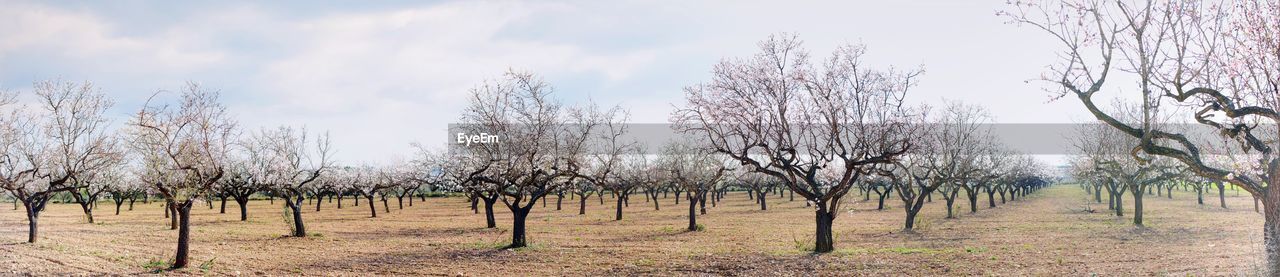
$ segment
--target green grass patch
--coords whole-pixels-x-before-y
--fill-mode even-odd
[[[167,261],[152,259],[142,265],[143,268],[152,273],[159,273],[164,270],[171,266]]]
[[[207,272],[211,271],[215,264],[216,257],[201,263],[198,267],[200,271],[204,273],[209,273]]]

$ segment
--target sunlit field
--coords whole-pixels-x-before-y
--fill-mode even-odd
[[[251,201],[249,222],[239,222],[235,202],[228,202],[226,215],[199,202],[193,210],[191,267],[165,272],[176,237],[158,201],[113,215],[113,203],[100,202],[94,224],[88,224],[76,204],[51,204],[41,219],[41,237],[38,243],[27,244],[24,212],[0,205],[0,265],[7,274],[30,273],[39,275],[177,273],[226,275],[355,274],[493,275],[498,274],[543,275],[670,274],[679,275],[897,275],[1091,275],[1249,275],[1264,260],[1260,250],[1262,216],[1254,212],[1249,194],[1227,191],[1228,210],[1217,207],[1217,195],[1207,193],[1205,206],[1196,205],[1194,192],[1175,191],[1172,200],[1154,195],[1146,197],[1146,228],[1135,228],[1129,216],[1118,218],[1106,211],[1105,204],[1089,203],[1083,191],[1075,185],[1057,185],[991,210],[987,208],[984,194],[977,214],[970,214],[963,198],[958,200],[959,219],[947,219],[941,196],[926,206],[916,232],[903,234],[901,201],[891,197],[888,210],[876,211],[874,202],[852,193],[835,223],[836,252],[812,255],[813,212],[802,201],[776,195],[768,196],[769,210],[763,212],[745,193],[732,192],[698,219],[704,231],[685,232],[687,203],[674,204],[675,197],[660,199],[660,211],[641,197],[633,197],[622,221],[613,221],[613,199],[588,199],[587,215],[577,215],[578,201],[564,198],[562,210],[557,210],[554,195],[546,207],[537,206],[529,220],[531,246],[510,251],[502,248],[510,239],[510,214],[501,203],[496,205],[499,228],[485,229],[483,213],[474,215],[464,197],[431,198],[400,210],[394,198],[389,201],[390,213],[378,201],[379,217],[370,219],[367,202],[355,207],[349,197],[338,210],[335,203],[323,202],[318,213],[311,204],[304,214],[310,236],[302,238],[289,237],[281,202]]]

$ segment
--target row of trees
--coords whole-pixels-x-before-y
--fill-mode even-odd
[[[1280,3],[1266,0],[1214,1],[1173,0],[1157,1],[1121,1],[1064,0],[1051,3],[1030,3],[1018,1],[1002,14],[1011,21],[1046,33],[1060,42],[1059,59],[1043,77],[1057,97],[1074,96],[1097,120],[1132,140],[1126,145],[1140,163],[1165,163],[1152,160],[1154,155],[1177,164],[1207,181],[1232,183],[1260,200],[1265,221],[1262,232],[1267,256],[1266,270],[1272,274],[1280,273],[1280,191],[1267,184],[1280,182],[1280,156],[1273,155],[1277,142],[1274,127],[1280,120],[1280,90],[1280,50]],[[1126,109],[1105,110],[1096,102],[1109,91],[1124,92],[1116,98],[1133,101],[1132,117],[1125,117]],[[1176,123],[1190,123],[1212,131],[1216,136],[1195,136],[1188,131],[1158,123],[1170,118]]]
[[[241,220],[247,220],[247,203],[254,194],[265,194],[273,201],[279,197],[290,212],[292,236],[306,236],[303,199],[314,199],[319,210],[319,197],[337,196],[359,195],[366,198],[375,217],[374,198],[380,196],[386,209],[389,193],[402,202],[405,196],[421,195],[421,189],[436,185],[441,175],[435,159],[421,159],[384,166],[334,166],[328,134],[311,134],[304,128],[287,127],[265,128],[244,134],[219,101],[219,93],[191,82],[175,93],[164,91],[157,93],[121,128],[112,128],[104,114],[114,103],[92,83],[53,80],[34,83],[31,95],[8,92],[0,93],[0,110],[7,114],[0,118],[0,187],[24,207],[29,222],[28,242],[35,243],[39,237],[39,216],[51,199],[66,195],[80,205],[89,223],[94,223],[93,211],[102,197],[109,196],[116,206],[116,214],[127,200],[130,206],[139,198],[148,203],[153,195],[163,200],[171,228],[178,231],[178,243],[173,268],[187,265],[190,236],[190,209],[200,200],[222,199],[224,212],[227,197],[240,204]],[[30,106],[18,104],[24,95],[36,101]]]
[[[890,193],[903,201],[906,231],[914,228],[918,213],[936,194],[945,200],[949,218],[955,218],[955,202],[962,194],[976,213],[980,194],[985,192],[992,208],[996,192],[1012,201],[1048,184],[1043,166],[1029,156],[1008,152],[986,127],[994,119],[980,107],[952,101],[939,108],[907,104],[905,97],[924,71],[873,67],[864,62],[864,45],[842,45],[819,65],[812,64],[798,37],[782,33],[759,43],[761,52],[747,59],[725,59],[713,68],[711,81],[686,87],[687,103],[672,114],[672,126],[682,137],[649,152],[648,145],[628,140],[627,111],[619,107],[603,108],[596,105],[566,106],[551,97],[553,87],[532,73],[512,71],[474,87],[459,130],[465,134],[498,134],[500,139],[455,146],[445,154],[421,146],[415,159],[386,166],[338,166],[333,160],[328,135],[286,126],[243,133],[218,100],[218,92],[190,82],[174,95],[159,92],[117,132],[109,130],[103,114],[111,101],[91,85],[54,81],[36,84],[36,93],[46,104],[39,114],[20,106],[11,110],[17,119],[4,121],[4,187],[28,208],[31,230],[30,242],[35,242],[37,218],[49,197],[69,193],[92,220],[92,209],[100,196],[110,194],[116,204],[159,195],[179,239],[173,268],[187,265],[191,207],[198,201],[232,200],[240,204],[241,220],[247,219],[247,201],[257,193],[283,200],[293,236],[305,237],[304,200],[311,199],[319,211],[322,198],[352,196],[365,197],[372,217],[378,216],[374,198],[382,197],[384,211],[389,211],[388,197],[412,199],[423,187],[464,193],[477,213],[482,201],[488,227],[496,227],[493,206],[500,201],[513,215],[511,248],[527,246],[526,219],[536,203],[556,195],[558,209],[565,194],[579,197],[581,214],[593,193],[603,205],[605,191],[613,195],[618,221],[633,194],[641,194],[659,210],[658,195],[672,193],[688,205],[688,231],[698,231],[697,217],[716,205],[731,187],[749,190],[762,209],[767,209],[766,192],[796,194],[815,210],[815,252],[834,251],[833,223],[848,192],[877,193],[881,206]]]
[[[1198,176],[1216,182],[1226,182],[1245,190],[1262,203],[1265,221],[1263,229],[1267,268],[1272,275],[1280,271],[1280,192],[1272,185],[1280,181],[1280,159],[1273,152],[1278,146],[1273,126],[1280,121],[1280,50],[1280,2],[1261,0],[1212,2],[1181,0],[1141,1],[1063,0],[1044,3],[1018,1],[1001,14],[1012,22],[1041,31],[1059,42],[1058,60],[1042,78],[1057,98],[1073,96],[1100,122],[1133,140],[1125,145],[1140,163],[1161,163],[1153,157],[1162,157]],[[1107,97],[1105,92],[1118,92],[1110,96],[1134,102],[1134,116],[1126,118],[1124,109],[1106,110],[1096,102]],[[1159,123],[1167,118],[1213,130],[1214,136],[1205,138]]]
[[[494,227],[492,206],[500,200],[513,214],[512,248],[526,246],[525,219],[536,202],[552,195],[576,194],[583,214],[586,201],[593,193],[602,198],[606,191],[615,196],[617,221],[632,194],[639,191],[659,209],[657,194],[673,192],[688,203],[689,231],[698,230],[696,216],[704,213],[709,198],[713,207],[730,185],[749,190],[766,210],[765,192],[783,187],[815,208],[815,252],[833,251],[832,222],[842,212],[841,201],[850,191],[877,192],[882,203],[887,193],[895,192],[906,206],[905,229],[911,230],[921,208],[937,193],[946,200],[950,218],[954,216],[954,202],[963,191],[975,213],[979,194],[985,191],[994,207],[994,193],[1019,197],[1047,184],[1043,169],[1032,157],[1007,152],[986,128],[992,119],[982,108],[952,101],[932,115],[930,106],[907,106],[904,98],[923,71],[873,67],[864,63],[865,46],[842,45],[821,65],[813,65],[797,36],[782,33],[759,43],[761,52],[747,59],[726,59],[714,67],[711,82],[685,87],[687,103],[672,115],[672,127],[683,137],[665,144],[652,154],[636,141],[626,141],[626,112],[616,107],[604,111],[593,105],[566,107],[551,97],[552,87],[532,73],[513,71],[475,87],[458,131],[464,134],[500,134],[502,142],[455,145],[445,165],[446,179],[470,196],[474,208],[483,201],[488,227]]]

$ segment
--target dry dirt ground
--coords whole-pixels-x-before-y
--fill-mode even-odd
[[[603,205],[590,198],[587,215],[577,215],[577,201],[564,200],[564,210],[556,211],[554,200],[548,208],[536,208],[529,221],[531,247],[517,250],[500,249],[509,238],[510,215],[497,203],[499,229],[483,229],[483,215],[472,214],[463,198],[431,198],[400,210],[392,198],[391,211],[369,219],[367,204],[336,209],[334,203],[323,203],[322,211],[304,213],[310,237],[289,239],[281,207],[264,201],[251,202],[249,222],[240,222],[233,201],[223,215],[200,204],[193,209],[192,264],[188,269],[159,273],[205,275],[726,275],[1093,275],[1246,275],[1261,262],[1261,216],[1253,212],[1252,198],[1227,191],[1229,209],[1218,209],[1216,196],[1206,195],[1206,206],[1196,205],[1193,192],[1175,192],[1174,199],[1147,197],[1146,229],[1132,227],[1128,213],[1123,219],[1107,214],[1103,205],[1088,203],[1085,193],[1073,185],[1052,187],[1023,200],[969,214],[963,203],[959,219],[945,219],[945,207],[939,196],[928,206],[915,234],[900,233],[904,214],[899,201],[891,199],[891,208],[877,212],[873,203],[851,195],[845,212],[836,219],[836,253],[809,255],[814,220],[812,211],[801,202],[770,196],[769,210],[762,211],[742,193],[731,193],[723,203],[698,219],[705,231],[684,232],[686,205],[674,205],[674,197],[661,200],[660,212],[636,194],[622,221],[614,221],[611,198]],[[138,205],[135,210],[112,216],[112,205],[104,201],[98,209],[97,224],[87,224],[75,204],[52,204],[41,220],[40,242],[25,244],[26,224],[22,211],[0,205],[0,275],[20,274],[51,275],[150,274],[172,257],[177,233],[169,229],[160,204]]]

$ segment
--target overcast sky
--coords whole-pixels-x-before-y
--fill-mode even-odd
[[[721,58],[754,54],[756,42],[775,32],[797,32],[814,57],[824,57],[840,43],[867,43],[871,61],[878,65],[925,66],[926,72],[908,101],[938,104],[943,98],[983,105],[1002,123],[1070,123],[1089,118],[1078,101],[1051,101],[1042,84],[1025,82],[1038,77],[1055,58],[1056,44],[1042,33],[1004,23],[994,12],[1004,7],[1005,0],[939,1],[670,1],[617,1],[443,2],[391,1],[320,7],[311,1],[269,2],[108,1],[91,3],[0,1],[0,88],[27,91],[35,79],[91,80],[118,102],[112,113],[119,125],[158,89],[176,90],[188,80],[221,90],[225,102],[246,128],[287,124],[331,131],[338,158],[349,163],[378,161],[407,155],[411,141],[444,145],[446,124],[456,122],[469,88],[512,67],[542,74],[556,89],[555,97],[577,104],[589,97],[604,105],[619,104],[631,110],[633,122],[665,123],[673,106],[683,104],[682,86],[707,80],[712,65]]]

